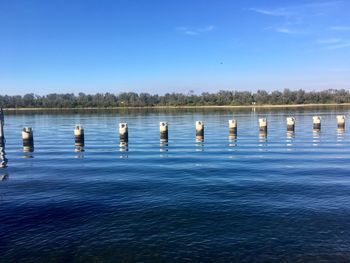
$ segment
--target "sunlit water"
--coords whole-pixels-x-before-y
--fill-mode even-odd
[[[119,111],[32,113],[7,113],[5,119],[7,169],[0,169],[0,243],[0,262],[193,262],[330,261],[348,261],[350,253],[350,131],[337,131],[336,114],[349,115],[349,108],[321,108],[317,109],[251,110],[222,110]],[[21,128],[29,125],[34,130],[35,152],[22,153]],[[79,123],[85,126],[85,152],[75,152],[73,133],[74,125]],[[119,149],[118,122],[127,122],[129,126],[129,151]],[[159,121],[169,121],[169,146],[161,146],[159,142]],[[195,120],[205,121],[205,139],[203,143],[195,143]],[[233,141],[228,140],[228,120],[233,118],[238,120],[238,137]],[[258,117],[268,117],[268,134],[266,138],[259,137]],[[296,116],[296,129],[294,135],[286,134],[286,116]],[[312,131],[312,115],[322,115],[322,128],[320,133]]]

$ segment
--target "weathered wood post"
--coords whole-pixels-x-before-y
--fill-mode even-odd
[[[321,117],[319,116],[313,116],[313,128],[316,132],[317,131],[321,130]]]
[[[266,137],[267,135],[267,127],[268,123],[266,118],[260,118],[259,121],[259,136],[262,137]]]
[[[229,123],[229,139],[235,139],[237,136],[237,121],[234,119],[228,121]]]
[[[128,124],[126,123],[119,123],[119,132],[120,142],[120,146],[127,146],[128,144]]]
[[[34,146],[33,131],[31,127],[24,127],[22,131],[23,149],[24,152],[32,152],[34,150]]]
[[[76,125],[74,130],[74,134],[75,146],[78,147],[84,147],[85,143],[84,127],[81,125]]]
[[[4,115],[3,110],[4,109],[0,108],[0,148],[4,149],[5,147],[5,143],[4,126]]]
[[[201,121],[196,121],[196,140],[199,141],[203,141],[204,139],[204,123]]]
[[[287,122],[287,131],[290,132],[294,132],[295,130],[295,118],[293,117],[288,117],[286,118]]]
[[[164,143],[167,142],[168,142],[168,123],[166,122],[161,122],[159,123],[160,135],[160,142]]]
[[[336,117],[337,121],[337,125],[338,129],[343,130],[345,129],[345,116],[343,115],[339,115]]]
[[[260,132],[264,132],[267,133],[267,123],[268,125],[267,120],[266,118],[260,118],[259,121],[259,130]]]

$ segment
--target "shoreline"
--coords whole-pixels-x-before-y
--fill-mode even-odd
[[[329,104],[289,104],[267,105],[217,105],[195,106],[148,106],[140,107],[142,106],[136,107],[108,107],[104,108],[98,107],[94,107],[72,108],[46,108],[42,107],[38,108],[3,108],[4,111],[31,111],[60,110],[110,110],[133,109],[195,109],[226,108],[230,109],[231,108],[291,108],[312,107],[316,107],[339,106],[350,106],[350,103],[344,103],[340,104],[334,103]]]

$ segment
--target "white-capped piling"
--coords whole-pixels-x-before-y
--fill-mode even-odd
[[[4,115],[3,110],[4,109],[0,108],[0,148],[5,148],[5,143],[4,126]]]
[[[345,116],[343,115],[340,115],[336,116],[337,121],[337,125],[338,129],[342,129],[341,130],[345,129]]]
[[[120,142],[120,146],[124,146],[128,144],[128,124],[126,123],[119,123],[119,132]]]
[[[319,116],[313,116],[313,129],[317,131],[319,131],[321,128],[321,117]]]
[[[232,119],[228,121],[229,125],[229,138],[231,139],[236,138],[237,134],[237,121],[234,119]]]
[[[260,132],[264,132],[267,133],[267,127],[268,123],[266,118],[260,118],[259,121],[259,130]]]
[[[287,131],[290,132],[294,132],[295,130],[295,118],[293,117],[288,117],[286,118],[287,124]]]
[[[168,142],[168,123],[166,122],[161,122],[159,123],[160,135],[160,142]]]
[[[266,118],[259,118],[259,137],[264,138],[268,137],[267,136],[267,129],[268,123]]]
[[[76,125],[74,130],[74,134],[75,146],[78,147],[84,147],[85,142],[84,127],[81,125]]]
[[[30,152],[34,150],[34,146],[33,131],[31,127],[24,127],[22,131],[23,149],[26,152]]]
[[[201,121],[196,121],[195,126],[196,124],[196,139],[197,141],[201,141],[204,140],[204,123]]]

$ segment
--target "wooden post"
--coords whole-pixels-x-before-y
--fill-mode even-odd
[[[319,116],[314,116],[313,119],[313,129],[317,131],[319,131],[321,128],[321,117]]]
[[[295,118],[293,117],[287,117],[287,131],[290,132],[294,132],[295,130]]]
[[[75,146],[78,147],[84,147],[85,143],[84,127],[81,125],[76,125],[74,130],[74,134]]]
[[[31,127],[24,127],[22,131],[23,149],[24,152],[32,152],[34,150],[34,146],[33,131]]]
[[[262,132],[267,133],[267,123],[268,125],[267,120],[266,118],[260,118],[259,121],[259,131]]]
[[[203,141],[204,139],[204,123],[201,121],[196,121],[196,140],[199,141]]]
[[[126,123],[119,123],[119,128],[120,142],[120,146],[124,146],[128,145],[128,124]]]
[[[160,122],[159,126],[160,130],[160,141],[163,142],[168,142],[168,123],[166,122]]]
[[[343,130],[345,129],[345,116],[343,115],[339,115],[335,118],[337,118],[337,125],[338,129]]]
[[[235,139],[237,135],[237,121],[234,119],[230,120],[229,121],[229,139]]]

